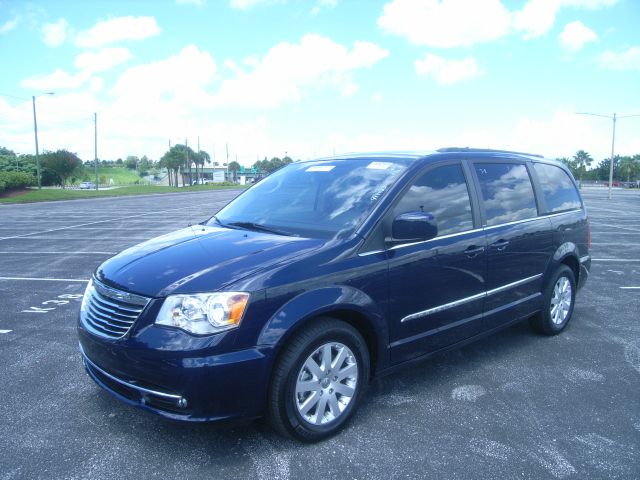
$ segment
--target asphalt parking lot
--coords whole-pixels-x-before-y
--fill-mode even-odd
[[[74,329],[81,295],[93,270],[105,259],[133,244],[207,218],[239,192],[222,191],[0,206],[0,478],[255,478],[259,479],[382,478],[527,478],[640,478],[640,191],[615,190],[613,200],[607,200],[605,188],[583,190],[592,225],[592,273],[586,287],[579,293],[572,323],[561,336],[547,338],[533,333],[525,322],[479,342],[439,356],[373,383],[364,404],[348,428],[336,437],[317,445],[304,445],[278,437],[259,422],[242,426],[191,425],[172,422],[122,404],[98,388],[83,370]]]

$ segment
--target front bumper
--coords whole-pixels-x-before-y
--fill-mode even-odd
[[[165,417],[177,420],[197,422],[255,418],[263,415],[266,402],[268,374],[270,367],[270,357],[258,349],[251,349],[222,353],[183,350],[173,351],[146,348],[130,339],[116,342],[100,339],[79,327],[80,351],[86,371],[97,384],[109,393],[125,403]]]

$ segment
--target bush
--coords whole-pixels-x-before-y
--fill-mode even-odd
[[[0,172],[0,191],[22,188],[36,184],[36,180],[34,176],[30,174],[22,172]]]

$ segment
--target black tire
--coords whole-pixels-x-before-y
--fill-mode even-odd
[[[268,417],[271,425],[279,434],[306,442],[315,442],[335,434],[345,426],[354,413],[362,397],[368,381],[370,368],[369,353],[365,341],[356,329],[344,322],[329,317],[318,317],[291,338],[284,347],[274,367],[269,391],[268,406]],[[296,393],[296,386],[307,372],[305,363],[315,352],[324,352],[328,345],[331,354],[336,353],[336,361],[344,352],[345,358],[331,371],[331,366],[325,374],[332,376],[318,381],[315,375],[307,381],[319,390],[305,398],[303,393]],[[310,412],[315,412],[316,422],[327,421],[322,424],[313,423],[300,412],[299,404],[309,400],[312,395],[316,395],[315,406]],[[345,387],[354,391],[350,397],[342,395],[331,387],[343,381],[340,391]],[[351,367],[349,377],[344,379],[337,377],[347,371],[347,367]],[[344,409],[340,411],[334,408],[338,400]],[[324,365],[324,359],[320,365],[316,364],[321,370]],[[357,373],[353,372],[353,363],[355,363]],[[321,416],[320,412],[320,404],[324,405]],[[324,404],[322,398],[317,396],[325,394]],[[333,411],[339,411],[337,415],[333,417]],[[340,345],[348,349],[338,348]]]
[[[534,330],[547,335],[555,335],[563,331],[569,323],[574,309],[576,290],[576,283],[573,271],[567,265],[561,265],[551,277],[547,285],[543,294],[543,310],[529,320],[530,324]],[[562,301],[565,306],[570,297],[570,305],[566,308],[560,310],[566,310],[566,316],[562,314],[553,314],[552,309],[557,300],[556,286],[562,291],[562,284],[570,286],[570,295],[565,294]]]

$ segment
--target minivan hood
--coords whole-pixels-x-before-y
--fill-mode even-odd
[[[310,252],[323,244],[323,240],[292,237],[252,231],[210,226],[197,225],[161,236],[127,249],[103,263],[96,272],[96,278],[117,288],[151,297],[161,297],[171,294],[217,291],[253,273],[293,257]]]

